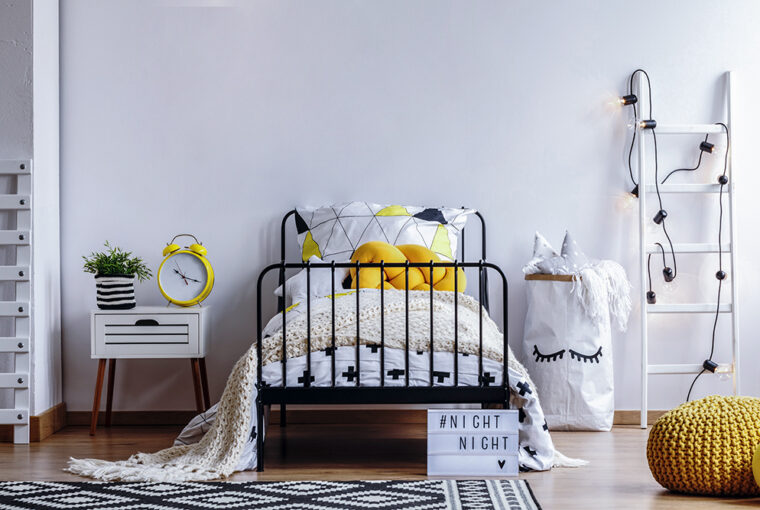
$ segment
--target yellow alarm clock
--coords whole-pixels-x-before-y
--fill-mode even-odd
[[[174,237],[163,250],[164,259],[159,267],[157,277],[158,284],[161,294],[170,302],[179,306],[189,306],[198,305],[209,296],[214,284],[214,272],[209,262],[206,258],[207,251],[193,234],[179,234]],[[195,242],[184,248],[175,243],[176,238],[183,237],[193,237]]]

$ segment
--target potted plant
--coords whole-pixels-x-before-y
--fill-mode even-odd
[[[83,256],[84,262],[83,268],[85,272],[94,274],[96,282],[97,304],[100,309],[130,309],[136,306],[134,290],[134,282],[135,276],[141,282],[149,279],[152,275],[151,271],[141,258],[133,256],[131,252],[126,252],[117,247],[112,247],[108,241],[104,243],[106,250],[102,252],[93,252],[88,256]]]

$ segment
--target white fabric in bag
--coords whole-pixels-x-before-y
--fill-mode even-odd
[[[612,428],[614,410],[614,390],[610,320],[607,313],[593,321],[587,314],[580,301],[573,292],[575,286],[581,283],[552,280],[527,280],[527,310],[523,346],[524,358],[523,362],[538,388],[547,424],[551,430],[587,430],[606,431]]]

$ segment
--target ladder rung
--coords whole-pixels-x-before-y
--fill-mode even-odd
[[[704,367],[700,364],[651,364],[647,366],[647,372],[650,374],[695,374],[700,372]],[[717,366],[716,373],[733,373],[733,368],[731,364],[722,363]]]
[[[26,266],[0,266],[0,281],[29,281],[29,268]]]
[[[19,389],[28,388],[28,374],[24,373],[0,373],[0,388],[8,388]]]
[[[681,304],[660,304],[648,305],[647,309],[648,313],[711,313],[716,312],[717,304],[711,303],[696,303],[692,304],[686,303]],[[721,303],[719,312],[726,313],[731,312],[732,307],[730,303]]]
[[[718,253],[718,243],[677,243],[673,245],[675,253]],[[657,245],[652,245],[647,248],[647,253],[660,253],[660,249]],[[721,246],[721,252],[730,252],[730,243],[723,243]],[[667,247],[665,249],[667,252]]]
[[[724,132],[722,126],[715,124],[658,124],[655,129],[657,134],[716,134]]]
[[[29,174],[31,170],[31,164],[30,160],[0,160],[0,175],[12,175]]]
[[[0,197],[0,210],[26,210],[30,209],[30,199],[29,195],[3,194]]]
[[[658,187],[661,193],[719,193],[721,186],[720,184],[705,183],[703,184],[662,184]],[[656,189],[655,185],[646,185],[646,191],[650,193],[655,193]],[[728,192],[730,187],[725,187],[724,192]]]
[[[28,245],[30,236],[28,231],[0,230],[0,245]]]
[[[28,423],[28,419],[29,413],[27,409],[0,409],[0,424],[9,424],[13,425],[24,424]]]
[[[29,302],[9,301],[0,301],[0,317],[25,317],[29,315]]]
[[[6,353],[11,352],[20,353],[24,353],[29,351],[29,339],[25,337],[0,337],[0,352]]]

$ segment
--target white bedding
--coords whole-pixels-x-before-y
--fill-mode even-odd
[[[545,470],[551,468],[555,457],[555,452],[535,389],[521,365],[510,354],[509,381],[512,407],[520,410],[520,439],[519,462],[523,470]],[[429,328],[429,296],[427,292],[410,292],[410,329],[409,386],[426,386],[430,385]],[[377,332],[379,310],[378,291],[362,289],[361,302],[360,378],[362,386],[380,386],[380,359]],[[335,297],[336,319],[340,326],[336,333],[335,370],[335,386],[355,386],[356,353],[355,340],[350,334],[355,331],[355,313],[350,312],[356,297],[350,293]],[[453,386],[453,301],[451,292],[435,292],[435,319],[434,386]],[[405,353],[403,349],[404,337],[399,328],[399,303],[403,303],[403,291],[385,291],[386,340],[385,359],[385,386],[404,386]],[[459,296],[459,385],[478,385],[477,326],[478,304],[469,296]],[[332,351],[324,324],[326,314],[331,317],[332,298],[326,297],[312,301],[311,318],[312,322],[311,385],[316,386],[331,386]],[[304,306],[297,306],[287,314],[287,385],[303,386],[306,368]],[[265,361],[262,376],[265,385],[280,386],[282,382],[281,344],[282,340],[281,317],[279,313],[266,325],[262,356]],[[484,343],[483,376],[490,384],[500,384],[502,379],[502,348],[501,335],[492,320],[484,313]],[[176,445],[196,443],[210,427],[216,416],[216,405],[191,421],[175,441]],[[256,469],[256,408],[254,404],[251,409],[251,425],[247,443],[237,465],[237,470]],[[254,387],[250,402],[255,402],[256,391]]]

